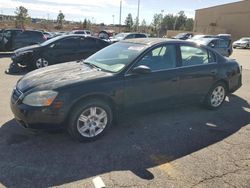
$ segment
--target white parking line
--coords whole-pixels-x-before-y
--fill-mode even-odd
[[[106,187],[101,177],[99,176],[97,177],[92,180],[95,187],[96,188],[105,188]]]

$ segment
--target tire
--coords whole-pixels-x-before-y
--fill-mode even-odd
[[[249,48],[249,44],[247,44],[246,47],[247,50]]]
[[[41,68],[49,66],[49,62],[47,58],[41,57],[37,58],[36,57],[33,61],[32,65],[27,68],[30,70],[32,70]]]
[[[208,109],[215,110],[219,108],[223,103],[227,95],[228,89],[227,91],[227,86],[222,82],[218,82],[211,88],[206,96],[205,101],[205,105]]]
[[[92,141],[97,139],[103,135],[108,129],[111,126],[113,118],[113,114],[110,105],[100,100],[96,99],[91,99],[93,100],[88,100],[81,103],[76,107],[75,107],[70,115],[68,124],[67,126],[67,130],[71,137],[81,142],[84,141]]]

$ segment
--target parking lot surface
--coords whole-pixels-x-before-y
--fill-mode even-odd
[[[223,106],[218,111],[209,111],[198,105],[178,107],[152,113],[138,114],[124,118],[100,139],[94,142],[82,143],[75,142],[64,132],[56,133],[34,132],[21,128],[14,120],[9,105],[11,92],[16,82],[23,75],[8,75],[4,72],[11,62],[9,57],[0,58],[0,140],[0,187],[95,187],[103,183],[107,187],[212,187],[239,187],[250,188],[250,182],[250,54],[250,50],[238,50],[231,56],[239,61],[243,68],[243,86],[236,92],[228,97]]]

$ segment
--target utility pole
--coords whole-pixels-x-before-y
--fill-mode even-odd
[[[121,31],[121,21],[122,7],[122,0],[120,0],[120,12],[119,25],[119,34]]]
[[[114,19],[115,15],[112,15],[113,19],[113,27],[114,25]]]
[[[137,31],[139,31],[139,14],[140,4],[140,0],[138,0],[138,4],[137,17]]]

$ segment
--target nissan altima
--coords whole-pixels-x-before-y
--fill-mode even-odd
[[[11,98],[11,108],[17,121],[26,128],[41,129],[45,129],[58,127],[65,127],[71,136],[81,141],[97,139],[105,133],[119,113],[130,110],[146,108],[150,106],[169,106],[187,102],[191,103],[196,102],[200,102],[210,109],[217,109],[222,105],[226,95],[235,91],[242,85],[242,77],[241,68],[237,62],[224,57],[212,49],[208,47],[189,42],[169,39],[161,39],[145,38],[143,39],[134,39],[122,41],[109,46],[97,52],[82,62],[70,62],[51,66],[28,73],[18,81],[13,91]]]

